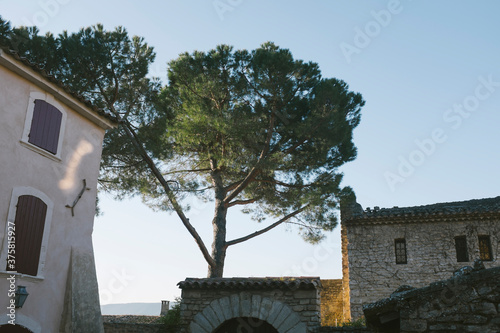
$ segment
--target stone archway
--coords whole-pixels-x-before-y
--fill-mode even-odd
[[[37,322],[31,318],[24,315],[20,313],[16,313],[15,322],[15,326],[9,323],[11,319],[5,314],[0,314],[0,333],[7,332],[12,332],[8,330],[14,328],[19,330],[24,329],[25,330],[18,333],[42,333],[41,325]],[[17,331],[11,331],[14,332],[19,332]],[[7,331],[4,330],[7,329]]]
[[[226,321],[215,330],[214,333],[228,333],[232,332],[247,333],[278,333],[278,331],[271,325],[265,321],[256,318],[252,318],[238,317]]]
[[[306,324],[302,322],[300,316],[287,305],[279,301],[257,295],[253,295],[247,292],[242,292],[238,294],[234,294],[214,300],[201,311],[196,314],[189,326],[190,333],[213,333],[224,323],[235,318],[255,318],[265,322],[279,333],[306,333]]]
[[[0,333],[32,333],[32,331],[22,326],[18,325],[7,324],[5,325],[1,325],[0,328]]]

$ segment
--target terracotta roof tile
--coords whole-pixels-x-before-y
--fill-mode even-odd
[[[389,208],[380,208],[376,207],[373,209],[368,208],[364,210],[359,204],[352,205],[350,209],[342,211],[342,221],[347,222],[378,221],[390,219],[397,221],[405,220],[409,220],[421,218],[448,219],[455,217],[471,217],[478,216],[500,218],[500,197],[454,202],[440,203],[428,205],[401,208],[397,207]]]
[[[178,283],[179,288],[184,289],[292,289],[310,289],[321,288],[320,277],[266,277],[264,278],[187,278],[185,280]]]

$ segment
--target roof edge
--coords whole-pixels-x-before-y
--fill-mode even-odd
[[[187,278],[177,284],[180,289],[224,289],[228,290],[233,289],[289,289],[293,290],[298,289],[314,289],[321,288],[321,282],[320,277],[268,277],[256,278],[253,277],[249,278]]]
[[[350,214],[344,214],[341,222],[353,225],[366,223],[387,224],[402,222],[414,222],[424,218],[430,221],[461,220],[470,219],[476,217],[483,219],[500,219],[500,195],[498,197],[460,201],[440,203],[419,206],[384,208],[374,207],[374,209],[367,208],[363,210],[360,205],[357,210],[351,210]]]
[[[38,87],[51,94],[57,99],[82,116],[104,129],[110,129],[116,127],[118,122],[114,117],[97,108],[91,106],[89,101],[84,100],[83,97],[79,97],[74,93],[70,92],[68,88],[59,83],[55,78],[50,76],[41,69],[37,68],[26,59],[21,58],[17,53],[8,51],[4,48],[0,48],[0,64],[14,73],[27,80]]]

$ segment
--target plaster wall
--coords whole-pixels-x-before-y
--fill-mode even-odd
[[[46,93],[36,85],[0,65],[0,246],[2,258],[5,257],[6,246],[5,231],[10,209],[13,199],[13,190],[21,188],[30,188],[43,193],[53,202],[52,220],[46,222],[46,227],[50,224],[47,246],[44,250],[46,255],[43,272],[35,277],[16,274],[16,284],[26,286],[30,295],[22,309],[17,309],[18,318],[24,317],[32,321],[28,328],[38,325],[42,327],[42,332],[58,332],[63,308],[72,249],[79,253],[88,254],[93,258],[92,243],[91,238],[95,208],[96,189],[104,130],[71,109],[52,95]],[[51,158],[22,142],[30,95],[43,96],[58,105],[66,115],[60,152],[60,159]],[[5,310],[9,301],[7,294],[8,287],[7,274],[4,266],[0,266],[0,316],[5,317]],[[86,186],[90,189],[85,191],[74,209],[74,217],[67,205],[72,205],[83,186],[83,179],[86,179]]]

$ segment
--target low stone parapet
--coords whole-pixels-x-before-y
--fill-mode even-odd
[[[496,333],[500,332],[500,266],[488,269],[481,269],[480,262],[473,267],[466,267],[460,270],[450,279],[433,283],[426,287],[418,289],[404,288],[396,292],[390,297],[364,307],[365,318],[368,326],[386,332],[420,333],[425,332],[446,332],[450,331],[467,332]]]
[[[157,333],[164,332],[164,326],[158,322],[160,318],[159,316],[149,316],[127,315],[103,315],[104,333]]]

